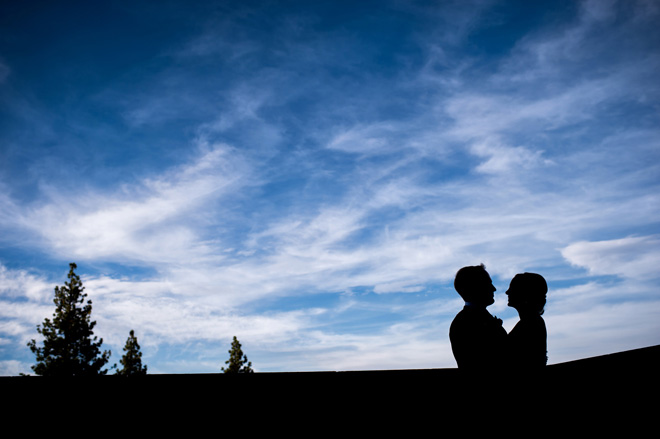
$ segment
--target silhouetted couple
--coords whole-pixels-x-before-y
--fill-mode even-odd
[[[508,335],[502,325],[502,321],[491,315],[486,308],[494,302],[494,294],[496,290],[488,273],[483,265],[464,267],[457,272],[454,283],[455,289],[465,302],[465,306],[457,315],[451,325],[449,334],[453,353],[459,369],[477,371],[531,371],[540,370],[547,364],[547,334],[544,320],[541,316],[546,302],[547,284],[543,277],[534,273],[517,274],[511,282],[507,293],[509,300],[508,305],[518,311],[520,320]]]

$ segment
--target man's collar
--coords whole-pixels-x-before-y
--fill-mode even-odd
[[[486,306],[481,305],[476,303],[466,301],[464,306],[472,309],[486,309]]]

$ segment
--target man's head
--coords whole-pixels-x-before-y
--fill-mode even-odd
[[[467,266],[460,269],[457,273],[454,282],[454,287],[464,301],[477,305],[488,306],[494,303],[494,293],[496,289],[493,285],[490,277],[483,264],[476,266]]]

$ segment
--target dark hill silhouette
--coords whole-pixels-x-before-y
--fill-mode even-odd
[[[180,375],[154,374],[133,378],[110,375],[94,379],[56,379],[40,377],[1,377],[0,384],[5,402],[11,402],[5,412],[5,419],[11,422],[17,416],[41,409],[46,398],[50,401],[46,418],[40,418],[41,425],[56,425],[61,414],[76,408],[76,412],[89,413],[90,417],[78,416],[89,426],[99,426],[107,420],[119,420],[129,412],[151,427],[168,433],[173,425],[184,426],[193,420],[196,428],[240,419],[247,433],[257,428],[298,428],[313,421],[325,432],[326,425],[352,437],[358,434],[403,433],[407,436],[434,428],[449,434],[455,426],[469,427],[471,433],[497,434],[517,431],[521,419],[544,432],[597,433],[624,432],[629,435],[656,428],[660,345],[547,366],[542,376],[529,377],[494,375],[478,380],[467,379],[457,368],[342,372],[301,372],[237,374],[190,374]]]
[[[430,385],[442,387],[450,391],[465,384],[465,380],[458,368],[440,368],[435,369],[381,370],[349,371],[295,372],[258,372],[251,374],[202,373],[196,374],[150,374],[143,377],[128,378],[110,375],[88,380],[105,387],[108,392],[120,391],[127,386],[144,386],[157,389],[164,388],[173,389],[179,387],[186,389],[218,385],[227,386],[235,383],[245,386],[261,386],[264,390],[271,386],[307,385],[311,383],[315,385],[350,386],[356,383],[366,386],[395,388],[399,386],[405,388],[416,386],[423,388]],[[633,385],[642,385],[646,388],[657,387],[659,380],[658,376],[660,369],[660,345],[555,364],[548,365],[542,377],[535,377],[536,381],[542,380],[546,389],[563,389],[572,384],[595,386],[605,385],[610,389],[625,389]],[[0,382],[5,391],[12,389],[37,389],[43,387],[58,386],[57,382],[69,382],[74,379],[58,379],[33,376],[27,377],[0,377]],[[486,376],[482,382],[496,383],[505,377]]]
[[[554,373],[561,374],[586,374],[597,371],[606,372],[608,371],[613,373],[625,371],[630,372],[648,372],[655,371],[657,374],[660,363],[660,345],[654,346],[588,358],[551,365],[547,367]]]
[[[111,381],[115,384],[125,382],[134,383],[138,380],[164,383],[170,381],[174,382],[180,380],[192,382],[211,381],[246,381],[251,378],[261,384],[280,381],[287,382],[294,380],[318,380],[331,379],[336,381],[340,379],[352,380],[356,379],[371,380],[402,380],[455,379],[461,374],[457,368],[439,368],[434,369],[367,370],[361,371],[278,372],[256,372],[252,374],[199,373],[187,374],[149,374],[143,377],[127,378],[109,374],[95,379]],[[657,382],[660,365],[660,345],[592,357],[561,363],[548,365],[544,376],[551,380],[563,379],[570,380],[595,378],[607,373],[611,382],[622,381],[626,382],[642,379],[647,382]],[[59,379],[34,376],[21,377],[0,377],[0,383],[5,386],[21,386],[43,385]]]

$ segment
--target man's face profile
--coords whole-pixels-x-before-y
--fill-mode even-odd
[[[483,305],[488,306],[494,303],[494,293],[496,290],[488,273],[484,271],[480,274],[475,283],[474,300],[476,302]]]
[[[494,303],[494,293],[496,290],[488,273],[482,263],[480,266],[467,266],[460,269],[457,273],[454,283],[455,289],[467,303],[486,307]]]

